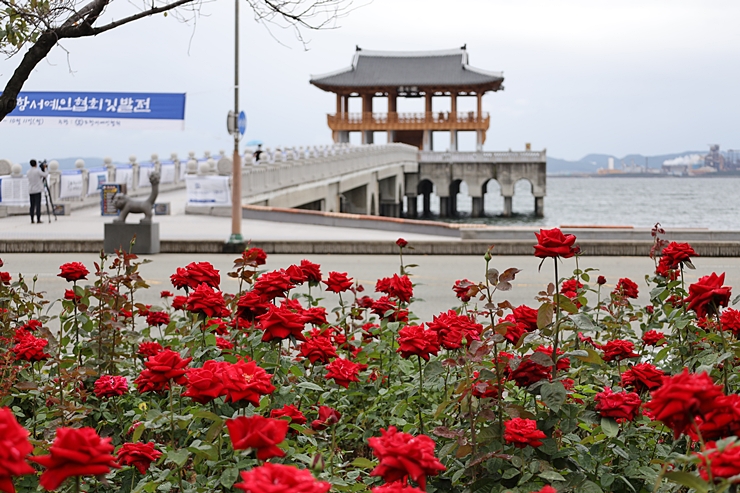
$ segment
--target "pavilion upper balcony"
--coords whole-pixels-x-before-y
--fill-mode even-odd
[[[463,130],[473,131],[480,130],[486,131],[489,127],[490,117],[487,112],[481,113],[471,112],[452,112],[388,113],[356,113],[328,114],[328,125],[332,131],[375,131],[398,130],[431,130],[436,131]]]

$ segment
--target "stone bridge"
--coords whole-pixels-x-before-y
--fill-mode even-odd
[[[242,200],[244,204],[399,217],[417,217],[418,195],[422,195],[424,216],[431,215],[430,203],[433,190],[440,198],[441,217],[457,216],[457,196],[462,182],[466,183],[473,201],[473,216],[483,216],[483,199],[490,179],[499,183],[504,201],[504,215],[510,215],[515,183],[523,179],[529,181],[535,201],[534,208],[537,215],[543,215],[546,186],[546,152],[442,152],[420,151],[415,147],[398,142],[384,145],[363,145],[335,144],[331,146],[265,149],[258,163],[248,154],[244,156],[242,174]],[[231,210],[229,203],[219,204],[200,203],[190,199],[190,189],[198,182],[208,187],[208,181],[230,187],[231,159],[222,152],[218,155],[198,158],[191,152],[187,159],[180,161],[174,153],[168,160],[161,160],[154,154],[150,161],[140,162],[132,155],[128,163],[116,164],[107,158],[103,167],[86,169],[83,160],[77,161],[75,170],[60,170],[57,163],[51,162],[49,184],[55,203],[68,204],[70,209],[98,204],[100,199],[95,184],[101,182],[126,183],[130,195],[148,194],[148,174],[155,170],[162,175],[161,189],[165,191],[188,187],[187,213],[229,215]],[[0,179],[24,180],[19,166],[0,159]],[[0,209],[6,206],[6,213],[27,213],[27,205],[23,203],[12,204],[0,202]],[[221,193],[230,201],[230,193]],[[21,199],[27,201],[26,194]]]

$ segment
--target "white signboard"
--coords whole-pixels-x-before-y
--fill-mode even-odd
[[[3,205],[24,206],[30,205],[30,202],[28,190],[28,179],[25,177],[20,177],[2,176],[0,179],[0,201]]]
[[[125,183],[127,186],[127,191],[130,192],[133,186],[133,169],[131,165],[118,165],[115,169],[115,183]]]
[[[100,192],[100,186],[107,182],[108,173],[105,167],[99,168],[93,168],[88,171],[88,184],[87,195],[98,195]]]
[[[231,194],[228,176],[198,176],[186,175],[187,202],[191,205],[200,205],[223,206],[231,204]]]
[[[78,198],[82,196],[83,192],[83,181],[82,170],[76,169],[74,170],[64,170],[61,175],[60,180],[60,191],[59,198],[63,199],[68,198]]]
[[[149,179],[150,174],[154,171],[154,163],[143,163],[139,165],[139,175],[138,188],[146,188],[151,186]]]
[[[162,162],[160,166],[160,183],[174,183],[176,174],[175,165],[174,163],[166,163]]]

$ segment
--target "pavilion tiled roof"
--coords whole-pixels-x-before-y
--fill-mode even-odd
[[[499,90],[504,79],[502,73],[482,70],[468,65],[468,55],[465,47],[451,50],[415,52],[372,51],[362,50],[358,47],[351,66],[331,73],[314,76],[310,79],[311,84],[328,91],[344,88],[345,89],[396,87],[412,88],[467,87],[471,87],[484,90]]]

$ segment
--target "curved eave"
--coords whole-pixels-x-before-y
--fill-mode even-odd
[[[498,91],[504,89],[503,84],[504,79],[502,76],[500,79],[482,84],[450,84],[435,86],[417,86],[420,93],[429,91],[432,92],[443,92],[455,89],[465,92],[479,92]],[[311,84],[325,91],[339,94],[381,92],[395,92],[399,86],[397,85],[375,86],[357,86],[339,85],[324,83],[318,80],[309,80]]]

